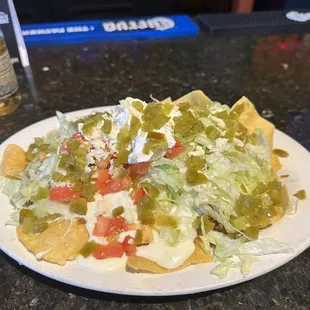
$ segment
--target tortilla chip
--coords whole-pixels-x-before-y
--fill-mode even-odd
[[[172,101],[171,97],[169,97],[165,98],[165,99],[160,101],[160,103],[172,103]]]
[[[199,241],[196,238],[195,243],[195,251],[183,264],[176,268],[172,269],[167,269],[160,266],[156,263],[148,259],[143,257],[135,256],[128,257],[127,263],[127,267],[128,267],[137,271],[151,272],[152,273],[160,274],[172,272],[180,270],[192,265],[204,263],[208,263],[212,261],[211,253],[206,253],[202,248]]]
[[[2,161],[0,167],[0,175],[10,178],[19,179],[21,174],[25,168],[26,164],[26,158],[24,150],[22,148],[15,144],[11,144],[9,145],[8,145],[3,154]]]
[[[81,224],[78,222],[74,222],[63,220],[59,220],[49,224],[49,227],[41,233],[29,233],[31,234],[24,233],[21,227],[17,227],[17,235],[19,239],[29,251],[35,254],[42,253],[47,252],[41,258],[47,261],[61,265],[65,264],[67,260],[72,260],[77,257],[81,249],[88,240],[88,233],[85,224]]]
[[[208,97],[200,90],[195,90],[172,102],[175,104],[178,104],[184,102],[189,102],[194,105],[201,103],[211,104],[212,102],[212,100]]]
[[[151,227],[146,225],[141,225],[140,230],[141,228],[142,234],[142,239],[141,243],[144,244],[152,243],[154,242],[153,231]]]
[[[249,134],[252,134],[258,128],[262,129],[264,133],[268,140],[270,146],[270,150],[272,153],[273,145],[273,138],[275,126],[270,122],[260,116],[254,106],[252,102],[246,97],[242,97],[239,101],[236,102],[232,108],[243,106],[243,111],[240,116],[239,120],[247,129]],[[208,97],[200,90],[196,90],[172,102],[175,104],[178,104],[182,102],[190,102],[194,105],[203,102],[209,104],[213,101]],[[275,172],[281,169],[282,165],[278,157],[274,154],[272,154],[272,167]]]
[[[240,115],[239,121],[247,128],[249,134],[254,133],[257,128],[260,128],[264,133],[268,140],[269,145],[272,156],[272,166],[274,173],[282,168],[282,165],[277,155],[272,153],[273,147],[273,139],[275,126],[270,122],[260,116],[254,106],[252,102],[246,97],[242,97],[239,101],[236,102],[232,108],[240,107],[244,109]],[[288,191],[285,185],[281,191],[281,205],[274,207],[277,214],[270,219],[272,224],[274,223],[282,218],[289,203]]]
[[[272,153],[272,167],[274,172],[276,172],[280,170],[283,166],[279,158],[276,154]]]
[[[243,97],[233,105],[232,109],[241,107],[244,109],[240,115],[239,121],[247,128],[249,135],[253,134],[257,128],[260,128],[264,133],[268,140],[271,153],[273,149],[273,139],[275,126],[270,122],[260,116],[252,103],[247,97]],[[275,172],[281,169],[282,165],[278,157],[274,154],[272,154],[272,167]]]

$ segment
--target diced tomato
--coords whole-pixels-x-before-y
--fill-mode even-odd
[[[98,188],[101,194],[104,195],[108,193],[111,193],[110,182],[111,176],[108,169],[100,169],[98,174],[97,185]]]
[[[109,170],[107,169],[100,169],[98,173],[98,177],[97,182],[99,188],[102,186],[100,185],[104,185],[108,182],[107,181],[111,179],[111,175],[109,174]]]
[[[78,140],[82,142],[86,140],[83,135],[80,134],[80,133],[76,133],[72,135],[71,139],[73,139]]]
[[[176,141],[176,143],[173,148],[167,151],[166,156],[167,158],[171,159],[177,156],[185,151],[183,146],[182,145],[179,141]]]
[[[134,241],[134,238],[130,236],[126,236],[122,244],[123,245],[123,249],[127,256],[132,256],[136,254],[136,245]]]
[[[128,225],[126,220],[122,217],[117,217],[113,218],[101,216],[100,216],[98,217],[97,218],[97,222],[93,230],[93,234],[96,236],[107,237],[112,237],[119,233],[124,231],[128,231]]]
[[[62,143],[60,149],[61,152],[67,152],[69,151],[67,147],[67,144],[70,139],[69,138],[65,138]]]
[[[49,194],[49,198],[50,200],[54,200],[69,201],[76,198],[80,198],[80,194],[79,192],[75,192],[69,187],[53,187],[52,189],[51,187]]]
[[[121,179],[115,179],[111,180],[110,185],[111,183],[111,188],[112,192],[118,192],[124,190],[128,190],[130,187],[132,182],[130,176],[127,176]]]
[[[103,259],[107,258],[116,257],[121,258],[124,253],[124,251],[122,243],[118,242],[112,242],[107,245],[98,244],[97,243],[96,248],[92,254],[96,259]]]
[[[105,217],[103,216],[99,216],[98,218],[97,216],[97,221],[93,230],[93,234],[97,236],[107,236],[110,226],[110,218]]]
[[[111,193],[113,193],[113,191],[112,191],[110,182],[106,183],[106,184],[99,187],[99,192],[101,195],[105,195]]]
[[[71,136],[73,137],[67,138],[64,139],[60,148],[61,151],[64,152],[68,152],[69,154],[69,151],[67,147],[67,145],[68,141],[73,140],[77,140],[84,143],[85,139],[81,134],[77,133],[74,134]]]
[[[133,201],[135,205],[137,205],[140,198],[142,198],[145,194],[145,192],[143,188],[141,187],[135,194],[133,198]]]
[[[131,164],[129,167],[130,171],[130,175],[133,179],[135,178],[139,175],[143,175],[147,173],[149,169],[150,165],[150,162],[140,162],[142,163]]]
[[[100,193],[103,195],[111,193],[120,192],[118,191],[128,190],[130,187],[132,182],[130,176],[127,176],[121,179],[111,179],[111,177],[108,172],[108,169],[100,169],[98,178],[97,183],[98,188]]]
[[[136,246],[134,242],[134,238],[130,236],[126,236],[123,242],[122,243],[118,242],[112,242],[106,245],[98,244],[97,244],[95,249],[91,255],[97,259],[104,259],[114,257],[116,257],[121,258],[124,253],[128,256],[132,256],[136,254]]]

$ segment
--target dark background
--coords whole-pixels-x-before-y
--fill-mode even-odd
[[[15,7],[21,24],[62,21],[93,19],[129,16],[156,15],[157,14],[176,14],[185,13],[191,15],[195,15],[199,13],[231,12],[233,8],[233,0],[135,0],[26,0],[14,0]],[[310,0],[256,0],[253,11],[290,9],[299,8],[310,8]]]

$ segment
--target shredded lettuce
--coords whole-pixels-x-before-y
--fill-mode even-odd
[[[200,235],[199,237],[200,241],[200,244],[205,252],[208,253],[212,252],[211,251],[211,246],[210,242],[204,235]]]
[[[21,188],[22,182],[19,180],[12,179],[3,177],[0,177],[0,191],[10,199],[16,209],[20,209],[23,206],[26,201],[22,196],[21,193]],[[10,214],[10,218],[6,221],[6,225],[18,226],[19,222],[19,210],[16,210]]]
[[[248,241],[243,236],[235,239],[231,239],[225,234],[213,230],[203,236],[204,244],[207,242],[215,246],[214,253],[214,260],[221,262],[219,266],[222,266],[211,273],[216,274],[221,271],[220,278],[224,275],[228,267],[239,268],[243,276],[247,276],[252,267],[253,263],[257,262],[258,260],[257,256],[267,255],[271,254],[288,253],[292,252],[292,248],[287,244],[275,240],[271,238],[263,238],[252,241]],[[230,261],[237,258],[239,262],[232,264],[228,264],[227,261]],[[220,270],[224,269],[224,271]]]
[[[259,260],[255,255],[251,254],[239,254],[238,257],[240,261],[240,262],[235,264],[234,267],[239,267],[243,277],[247,277],[250,272],[252,268],[254,263],[258,262]]]
[[[49,144],[52,150],[56,153],[58,148],[60,144],[60,142],[59,129],[56,129],[49,131],[46,135],[44,139],[44,143]]]
[[[239,253],[244,254],[251,254],[259,256],[262,255],[276,254],[283,253],[289,253],[293,251],[291,247],[288,244],[277,241],[271,238],[261,238],[263,239],[259,239],[245,243],[240,246]]]
[[[158,160],[153,162],[152,165],[153,166],[155,167],[158,166],[165,164],[170,165],[176,165],[176,162],[173,160],[163,157],[159,159]]]
[[[19,210],[17,210],[10,214],[10,216],[9,220],[6,221],[5,224],[6,225],[14,226],[18,226],[19,224]]]
[[[36,195],[40,187],[43,188],[48,188],[49,184],[50,176],[55,167],[57,163],[57,155],[51,155],[45,159],[42,164],[39,160],[32,161],[28,164],[22,175],[21,182],[21,187],[20,191],[21,195],[21,200],[20,204],[22,205],[26,202],[31,200],[31,197]]]
[[[169,186],[170,193],[171,192],[177,193],[181,191],[182,186],[180,174],[179,170],[173,161],[172,163],[164,163],[151,168],[148,177],[152,180],[150,181],[154,181],[159,184]]]
[[[214,253],[217,258],[222,260],[233,255],[242,254],[251,254],[259,256],[264,255],[282,253],[288,253],[292,251],[291,247],[288,244],[277,241],[271,238],[262,238],[252,241],[248,241],[242,236],[238,238],[234,239],[229,238],[228,236],[222,233],[211,230],[206,236],[210,242],[215,245],[215,249]]]
[[[66,115],[58,111],[56,111],[56,115],[59,123],[60,124],[59,133],[61,140],[65,139],[63,138],[68,138],[72,136],[75,132],[76,131],[72,123],[68,121]]]
[[[56,154],[54,154],[50,156],[44,159],[44,160],[39,168],[40,172],[38,176],[38,179],[41,179],[47,176],[50,176],[56,167],[57,162],[58,158]]]
[[[215,275],[221,279],[224,279],[228,274],[231,268],[235,268],[240,269],[240,271],[243,277],[247,277],[251,270],[253,266],[253,264],[259,261],[259,259],[255,256],[251,254],[238,254],[240,255],[233,256],[226,259],[211,270],[211,274]]]
[[[10,199],[16,208],[20,208],[26,201],[22,198],[21,191],[22,182],[19,180],[12,179],[3,177],[0,177],[0,191]]]
[[[211,270],[211,274],[218,276],[220,279],[224,279],[227,275],[234,262],[230,259],[228,259],[223,262],[219,264],[213,269]]]
[[[200,214],[204,214],[208,215],[219,223],[223,225],[227,231],[232,233],[235,232],[239,232],[228,220],[230,215],[223,212],[221,214],[220,208],[217,212],[211,205],[201,205],[197,207],[197,209]]]
[[[180,198],[183,191],[182,187],[181,175],[179,169],[176,165],[172,160],[162,158],[161,160],[155,161],[150,169],[148,174],[142,179],[142,182],[148,182],[152,184],[160,189],[159,195],[156,199],[159,204],[161,211],[167,213],[175,206],[182,209],[182,205],[180,202]]]
[[[179,229],[175,229],[170,227],[163,227],[165,228],[161,228],[159,232],[160,238],[164,241],[169,245],[171,246],[175,246],[179,241],[179,237],[180,231]]]
[[[10,199],[12,199],[14,195],[18,194],[20,190],[21,186],[21,181],[19,180],[12,179],[10,178],[0,177],[0,189],[4,195],[5,195]]]
[[[37,201],[31,205],[31,209],[33,210],[35,216],[39,217],[43,217],[47,215],[49,210],[49,200],[47,199],[42,199]]]

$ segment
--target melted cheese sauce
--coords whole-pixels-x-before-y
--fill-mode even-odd
[[[125,271],[127,261],[127,257],[125,254],[120,258],[108,258],[100,260],[97,259],[92,256],[85,258],[83,256],[79,255],[76,259],[77,263],[86,269],[101,273],[109,271],[113,271],[118,270]]]
[[[196,236],[196,232],[192,227],[192,216],[191,212],[187,211],[174,210],[176,214],[183,216],[183,221],[179,225],[180,233],[179,238],[180,242],[176,246],[171,246],[161,239],[158,233],[153,229],[154,243],[138,247],[136,255],[152,260],[164,268],[171,269],[178,267],[187,259],[192,255],[195,249],[194,239]],[[86,223],[86,227],[89,233],[89,240],[94,240],[98,243],[106,245],[110,242],[106,238],[93,236],[92,233],[99,215],[111,217],[114,209],[120,206],[124,206],[125,211],[122,215],[126,219],[128,223],[137,223],[137,211],[127,190],[121,192],[109,194],[102,197],[100,195],[96,196],[96,201],[88,204],[88,211],[85,217]],[[128,257],[124,254],[122,258],[111,258],[98,260],[91,256],[86,258],[79,256],[76,260],[78,264],[90,270],[97,272],[103,272],[115,270],[125,270]],[[118,242],[123,242],[124,238],[129,235],[135,237],[136,230],[123,232],[119,236]]]
[[[108,194],[102,197],[102,200],[98,202],[98,207],[102,210],[102,214],[111,217],[114,209],[120,206],[124,206],[124,212],[121,216],[125,218],[128,223],[133,223],[137,221],[138,217],[137,218],[136,206],[133,205],[133,202],[130,196],[128,191],[120,191],[120,192]]]
[[[185,260],[189,258],[193,253],[195,249],[194,239],[196,236],[196,231],[186,225],[182,225],[179,227],[181,231],[179,238],[180,242],[175,246],[171,246],[166,243],[160,238],[158,233],[153,230],[153,234],[155,242],[144,246],[137,247],[137,251],[136,255],[149,259],[155,262],[159,265],[164,268],[171,269],[176,268],[183,264]]]
[[[144,257],[151,260],[155,262],[162,267],[169,269],[175,268],[181,265],[188,258],[194,253],[195,247],[193,240],[187,240],[179,243],[175,246],[172,247],[166,244],[162,241],[158,241],[157,243],[151,244],[144,246],[138,247],[136,255]]]
[[[128,191],[123,191],[115,193],[108,194],[102,197],[101,195],[96,195],[96,199],[94,202],[88,203],[88,208],[86,216],[83,217],[86,221],[86,227],[91,239],[95,239],[98,243],[106,244],[104,238],[92,236],[93,230],[97,221],[97,217],[101,215],[108,217],[112,217],[113,208],[114,209],[120,206],[124,206],[124,212],[122,215],[128,223],[133,223],[137,221],[137,215],[136,208],[133,203]]]
[[[124,216],[128,223],[132,223],[137,221],[137,213],[127,190],[118,193],[108,194],[102,197],[101,195],[96,195],[96,199],[94,202],[88,203],[88,209],[87,214],[83,217],[86,221],[86,228],[89,234],[89,240],[94,240],[98,243],[105,245],[109,243],[108,239],[103,237],[93,236],[92,233],[99,215],[104,215],[111,218],[113,209],[121,205],[124,206],[125,212],[121,215]],[[76,262],[84,268],[101,273],[115,270],[120,270],[125,271],[127,261],[127,257],[125,254],[120,258],[110,258],[99,260],[90,255],[89,257],[85,258],[80,255],[76,258]],[[135,237],[135,231],[129,231],[120,233],[118,241],[123,242],[126,236]]]

